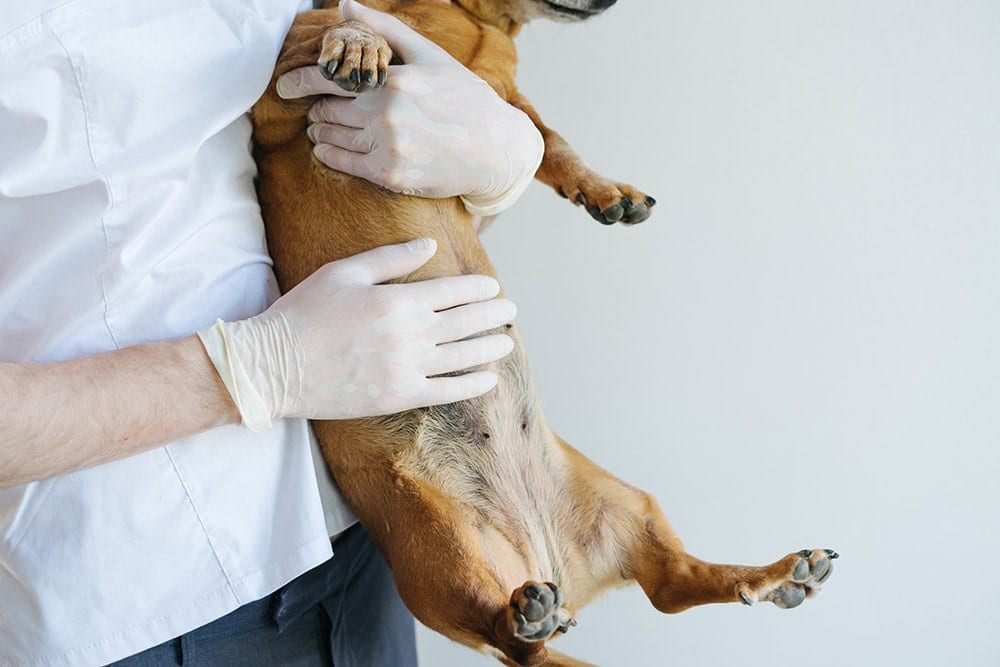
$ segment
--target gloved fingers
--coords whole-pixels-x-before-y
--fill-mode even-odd
[[[405,63],[428,63],[453,61],[450,55],[438,46],[415,31],[397,18],[364,6],[353,0],[341,0],[338,7],[342,17],[348,20],[355,20],[366,24],[387,41],[395,54]]]
[[[496,374],[490,371],[476,371],[459,375],[431,378],[418,399],[418,403],[411,407],[422,407],[452,403],[473,398],[484,394],[493,389],[499,381]]]
[[[434,340],[441,343],[461,340],[482,332],[491,330],[512,322],[516,316],[516,305],[507,299],[498,298],[462,306],[438,313],[437,321],[434,325],[431,334]]]
[[[329,168],[373,182],[383,187],[389,187],[384,183],[380,181],[380,173],[375,172],[362,160],[367,154],[350,151],[330,144],[320,143],[313,146],[313,153],[317,159]]]
[[[443,311],[456,307],[483,301],[494,298],[500,291],[499,283],[492,277],[480,275],[462,275],[436,278],[398,286],[400,290],[405,291],[408,298],[425,303],[436,311]]]
[[[358,93],[346,90],[333,81],[326,79],[317,65],[311,65],[292,70],[279,77],[276,83],[276,89],[279,96],[285,99],[292,99],[315,95],[334,95],[339,97],[350,98],[357,97]]]
[[[379,247],[326,265],[326,270],[333,271],[336,275],[348,277],[357,283],[376,284],[403,277],[424,265],[436,253],[437,245],[436,240],[429,238],[420,238],[409,242]]]
[[[327,123],[315,123],[308,126],[307,133],[311,141],[315,144],[325,144],[337,147],[351,152],[365,154],[370,152],[374,149],[373,139],[371,133],[354,127],[349,127],[337,124]]]
[[[311,105],[307,117],[310,123],[331,123],[360,129],[367,127],[372,117],[372,112],[358,107],[353,99],[328,96],[319,99]]]
[[[457,342],[443,344],[438,346],[434,355],[425,364],[425,370],[428,375],[439,375],[464,370],[501,359],[509,354],[514,348],[514,340],[504,334],[495,334]]]

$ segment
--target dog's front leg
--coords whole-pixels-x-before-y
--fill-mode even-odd
[[[537,179],[555,189],[557,193],[576,204],[584,206],[594,219],[608,225],[618,222],[628,225],[639,223],[647,219],[655,203],[654,199],[630,185],[616,182],[604,177],[590,168],[562,136],[544,124],[536,111],[524,97],[518,93],[509,101],[528,115],[542,134],[546,146],[542,163],[536,175]]]

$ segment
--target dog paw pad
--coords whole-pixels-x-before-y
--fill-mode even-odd
[[[577,193],[574,199],[575,203],[584,207],[593,219],[604,225],[610,225],[618,223],[626,225],[633,225],[644,221],[650,217],[652,208],[656,202],[655,198],[635,192],[632,196],[621,191],[627,186],[613,187],[611,193],[592,194],[590,198],[582,191]],[[562,196],[566,196],[564,191],[560,191]]]
[[[840,556],[830,549],[816,550],[806,549],[783,559],[767,570],[778,570],[779,575],[756,584],[742,583],[737,587],[737,595],[744,604],[751,605],[758,601],[769,601],[781,608],[790,609],[798,606],[807,598],[816,595],[833,572],[832,561]]]
[[[563,594],[554,583],[528,582],[511,594],[510,609],[514,635],[526,641],[544,641],[558,631],[564,632],[577,623],[562,606]]]

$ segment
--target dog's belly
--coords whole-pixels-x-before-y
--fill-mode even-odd
[[[559,543],[566,541],[556,528],[566,466],[539,409],[529,375],[526,356],[519,342],[509,358],[490,366],[501,376],[497,387],[485,396],[467,401],[421,410],[415,440],[399,459],[400,469],[442,491],[473,525],[499,579],[518,585],[527,579],[556,580],[561,570]]]

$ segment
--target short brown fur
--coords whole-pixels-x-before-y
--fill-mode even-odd
[[[816,590],[829,573],[832,551],[812,550],[791,554],[766,567],[713,565],[689,556],[652,497],[615,478],[559,438],[546,423],[536,400],[528,362],[514,327],[515,351],[506,359],[489,365],[501,378],[496,390],[478,399],[379,418],[313,422],[326,459],[345,496],[389,563],[404,601],[424,624],[454,640],[492,653],[510,665],[585,665],[546,649],[546,640],[569,628],[578,610],[602,591],[637,580],[658,610],[671,613],[706,603],[768,600],[791,607]],[[283,101],[276,95],[274,79],[293,68],[318,63],[324,38],[337,38],[342,20],[335,7],[300,14],[290,31],[268,90],[253,110],[255,153],[260,172],[258,190],[280,287],[286,292],[325,263],[386,244],[433,236],[440,247],[433,260],[405,280],[473,273],[495,275],[469,215],[457,199],[434,200],[394,195],[365,181],[326,169],[314,159],[305,130],[309,100]],[[392,13],[437,43],[489,83],[502,98],[526,111],[544,135],[547,150],[537,177],[595,215],[624,202],[651,207],[653,202],[633,187],[609,181],[587,168],[560,136],[545,126],[514,85],[516,54],[512,38],[540,0],[366,0],[369,6]],[[542,618],[532,624],[537,602],[543,606]]]

